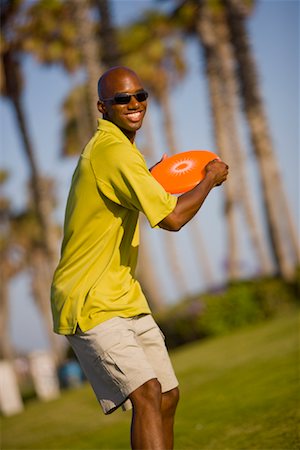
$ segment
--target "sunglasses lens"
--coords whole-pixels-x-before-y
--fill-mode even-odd
[[[118,104],[127,104],[129,103],[131,99],[131,95],[129,94],[117,94],[114,98],[115,103]]]
[[[138,101],[138,102],[142,102],[146,100],[148,97],[148,93],[145,91],[141,91],[143,92],[140,92],[136,94],[135,95],[135,96]]]
[[[125,94],[119,94],[115,96],[115,103],[120,104],[128,104],[130,101],[132,96],[133,95],[123,93]],[[146,100],[148,98],[148,94],[146,91],[142,91],[135,94],[133,94],[135,98],[136,98],[138,102],[142,102]]]
[[[142,91],[132,95],[125,93],[116,94],[113,100],[115,104],[119,104],[121,105],[128,104],[131,100],[132,96],[134,96],[137,100],[138,102],[142,102],[146,100],[148,98],[148,94],[146,91]]]

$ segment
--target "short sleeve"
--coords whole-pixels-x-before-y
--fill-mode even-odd
[[[136,210],[144,213],[152,227],[154,227],[169,214],[174,210],[177,202],[177,198],[166,192],[162,186],[156,181],[147,168],[145,160],[138,150],[133,146],[122,143],[118,143],[103,149],[96,146],[91,154],[91,161],[92,169],[95,175],[99,191],[112,201],[125,208]]]

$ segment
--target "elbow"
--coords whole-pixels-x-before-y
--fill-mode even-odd
[[[160,228],[161,228],[165,230],[173,232],[177,232],[181,230],[182,226],[175,226],[177,225],[169,226],[160,226],[159,224]]]
[[[181,231],[179,230],[183,227],[179,226],[172,226],[159,224],[159,227],[167,231],[176,232]]]
[[[173,232],[177,232],[180,231],[184,224],[179,219],[175,214],[171,214],[168,216],[158,224],[159,227],[165,230]]]
[[[180,231],[183,226],[183,224],[179,223],[174,223],[170,229],[169,231],[176,232]]]

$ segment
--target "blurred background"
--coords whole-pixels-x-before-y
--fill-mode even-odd
[[[165,153],[170,155],[187,150],[212,150],[230,165],[230,177],[223,187],[213,189],[196,218],[177,234],[153,229],[141,218],[142,232],[138,275],[150,304],[172,346],[223,332],[279,313],[296,299],[299,253],[299,2],[278,0],[188,0],[184,1],[154,0],[10,0],[1,0],[1,192],[0,196],[1,218],[1,297],[0,356],[3,361],[16,361],[17,372],[25,372],[40,355],[47,373],[54,373],[70,357],[64,339],[53,335],[49,303],[51,278],[59,257],[65,204],[72,175],[80,152],[95,130],[98,116],[96,87],[99,76],[109,67],[122,64],[130,67],[138,73],[150,94],[147,116],[135,142],[151,167]],[[209,313],[212,304],[215,317]]]

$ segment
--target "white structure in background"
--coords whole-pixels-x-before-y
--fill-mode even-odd
[[[29,361],[31,374],[33,381],[35,390],[37,395],[39,399],[44,400],[51,400],[57,398],[60,394],[58,377],[57,376],[55,364],[51,353],[44,351],[39,351],[33,352],[29,355]]]
[[[12,364],[8,361],[2,360],[0,363],[0,410],[3,415],[8,416],[13,415],[19,413],[23,410],[23,404],[19,389],[17,378]]]

